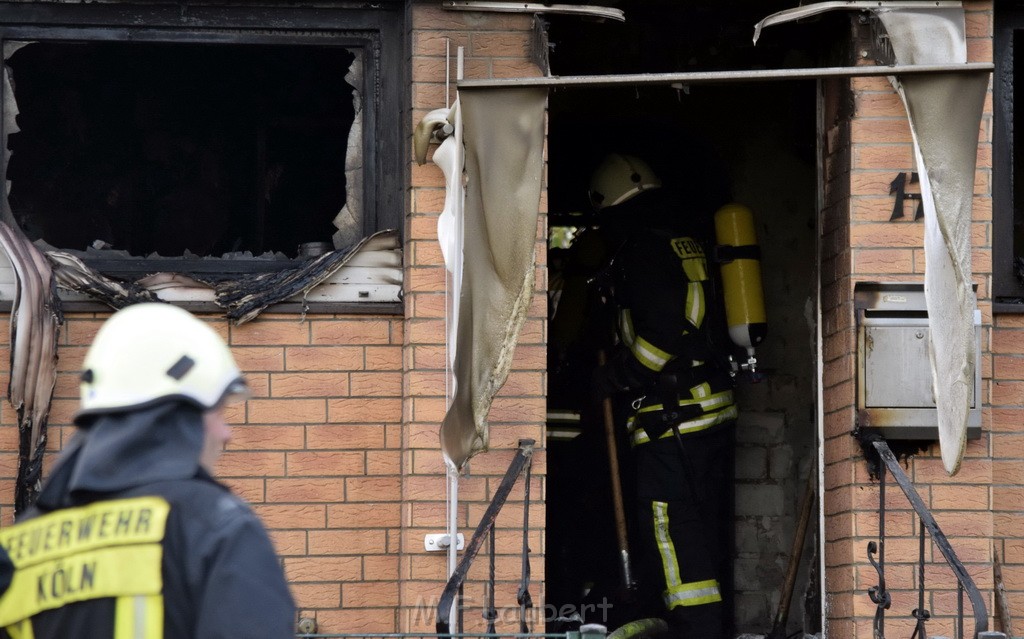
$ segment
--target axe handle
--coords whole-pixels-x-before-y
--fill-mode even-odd
[[[628,541],[626,518],[620,476],[620,471],[612,400],[609,396],[602,399],[603,414],[610,473],[614,514],[618,547],[620,555],[623,583],[626,589],[631,590],[636,587],[632,572]],[[598,366],[604,366],[608,360],[604,350],[598,350]]]
[[[816,471],[813,466],[810,471],[803,500],[800,517],[794,536],[786,577],[779,605],[769,637],[785,637],[785,626],[788,619],[789,610],[804,543],[804,539],[815,499],[816,479]]]

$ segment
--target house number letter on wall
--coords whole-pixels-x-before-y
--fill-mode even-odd
[[[895,195],[895,200],[893,210],[889,221],[891,222],[904,217],[904,205],[906,200],[917,200],[917,205],[915,209],[914,220],[920,220],[923,216],[923,202],[920,193],[906,193],[907,184],[913,184],[918,183],[918,175],[915,171],[910,173],[900,172],[890,184],[889,195]]]

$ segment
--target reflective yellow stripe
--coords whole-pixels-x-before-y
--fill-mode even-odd
[[[130,499],[99,502],[87,506],[61,510],[0,530],[0,542],[14,563],[15,570],[10,587],[0,601],[0,627],[5,627],[29,618],[43,611],[58,608],[77,601],[132,595],[159,595],[162,589],[162,541],[170,505],[160,497],[143,497]]]
[[[667,588],[666,594],[681,583],[678,570],[678,563],[673,542],[669,533],[669,523],[668,504],[664,502],[653,501],[652,506],[655,542],[660,556]]]
[[[686,421],[674,428],[679,434],[686,434],[706,429],[729,420],[738,418],[738,408],[734,405],[721,411],[692,420]],[[646,432],[636,424],[635,418],[631,417],[627,422],[627,428],[631,433],[631,441],[633,446],[647,443],[651,441]],[[673,429],[669,428],[661,435],[660,439],[673,437]]]
[[[682,399],[678,401],[678,406],[687,406],[700,405],[705,412],[710,412],[716,410],[734,402],[733,390],[725,390],[714,394],[702,396],[698,395],[699,399]],[[664,410],[663,404],[658,403],[640,408],[637,413],[646,413]],[[697,390],[701,387],[694,387],[694,394],[705,392],[703,389]],[[704,384],[705,387],[709,390],[708,384]]]
[[[681,606],[693,606],[718,602],[722,601],[719,585],[716,579],[685,583],[669,588],[664,595],[666,606],[670,609]]]
[[[652,344],[639,336],[636,336],[631,348],[632,353],[637,360],[646,367],[656,372],[661,371],[671,358],[670,354],[656,347]]]
[[[686,298],[686,319],[696,327],[700,327],[703,322],[705,311],[705,299],[703,286],[697,282],[692,282],[688,284]]]
[[[129,499],[98,502],[87,506],[59,510],[0,530],[0,543],[16,567],[19,568],[103,547],[159,541],[163,538],[169,504],[160,497],[141,497]]]
[[[717,580],[710,580],[682,583],[679,565],[673,541],[670,535],[668,506],[666,502],[652,501],[652,510],[655,541],[661,560],[666,586],[663,596],[666,606],[670,609],[681,606],[692,606],[717,602],[722,600]]]
[[[702,246],[691,238],[687,237],[672,238],[671,244],[674,251],[681,260],[682,267],[688,281],[685,303],[685,318],[696,327],[701,327],[705,316],[706,307],[704,287],[701,283],[708,280],[707,263]]]
[[[629,309],[623,309],[620,313],[619,323],[620,321],[620,337],[622,341],[627,347],[631,347],[635,339],[635,334],[632,322],[631,314]]]
[[[136,596],[123,596],[116,599],[114,639],[162,639],[163,633],[163,601],[160,595],[140,595]]]
[[[706,429],[723,422],[737,417],[739,411],[733,405],[734,401],[733,390],[727,390],[716,393],[710,393],[710,387],[706,382],[692,388],[691,393],[701,399],[683,400],[678,401],[680,407],[699,405],[705,414],[697,418],[680,423],[677,427],[678,433],[683,434]],[[637,445],[649,442],[650,438],[644,430],[640,428],[636,415],[650,413],[665,410],[661,403],[642,407],[633,415],[628,418],[626,423],[627,431],[631,437],[632,445]],[[673,437],[671,430],[667,430],[661,437]]]
[[[162,587],[161,561],[163,548],[157,543],[105,548],[16,570],[10,587],[0,602],[0,626],[6,626],[43,611],[58,608],[73,602],[126,595],[147,594],[160,594]]]
[[[6,629],[11,639],[34,639],[34,634],[30,619],[27,618],[17,623],[9,626]]]

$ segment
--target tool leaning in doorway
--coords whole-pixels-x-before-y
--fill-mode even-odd
[[[786,639],[786,626],[797,575],[803,551],[804,541],[811,514],[816,498],[817,474],[813,466],[810,470],[802,503],[800,515],[795,532],[785,578],[777,611],[773,620],[773,626],[765,639]]]
[[[624,505],[619,464],[612,399],[607,396],[602,399],[603,417],[610,471],[614,515],[623,587],[628,591],[634,591],[638,587],[633,575],[630,557],[625,509]],[[604,350],[599,350],[598,355],[598,365],[604,367],[607,363],[607,357]]]

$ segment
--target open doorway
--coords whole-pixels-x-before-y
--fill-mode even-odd
[[[753,209],[760,251],[769,336],[757,350],[760,375],[738,374],[735,392],[740,413],[736,431],[734,532],[731,593],[736,633],[768,633],[780,601],[808,476],[817,474],[816,325],[817,92],[813,80],[709,85],[560,89],[551,92],[549,130],[549,253],[548,466],[546,548],[547,610],[614,628],[634,619],[660,613],[661,605],[624,590],[611,495],[611,482],[603,419],[589,384],[610,320],[594,305],[595,289],[609,255],[600,238],[601,217],[592,213],[587,194],[590,174],[607,152],[629,153],[645,159],[664,182],[679,190],[692,226],[713,244],[713,212],[730,201]],[[762,4],[747,10],[689,9],[690,16],[630,4],[633,24],[616,32],[616,25],[571,25],[565,20],[551,21],[552,73],[558,75],[685,71],[820,65],[809,52],[779,45],[760,55],[749,46],[749,28],[772,9]],[[820,631],[816,514],[812,515],[792,596],[787,633]],[[631,540],[637,534],[629,506],[632,479],[630,445],[619,427],[619,464]],[[837,20],[817,35],[828,40],[844,24]],[[548,630],[560,629],[564,620],[550,619]]]

